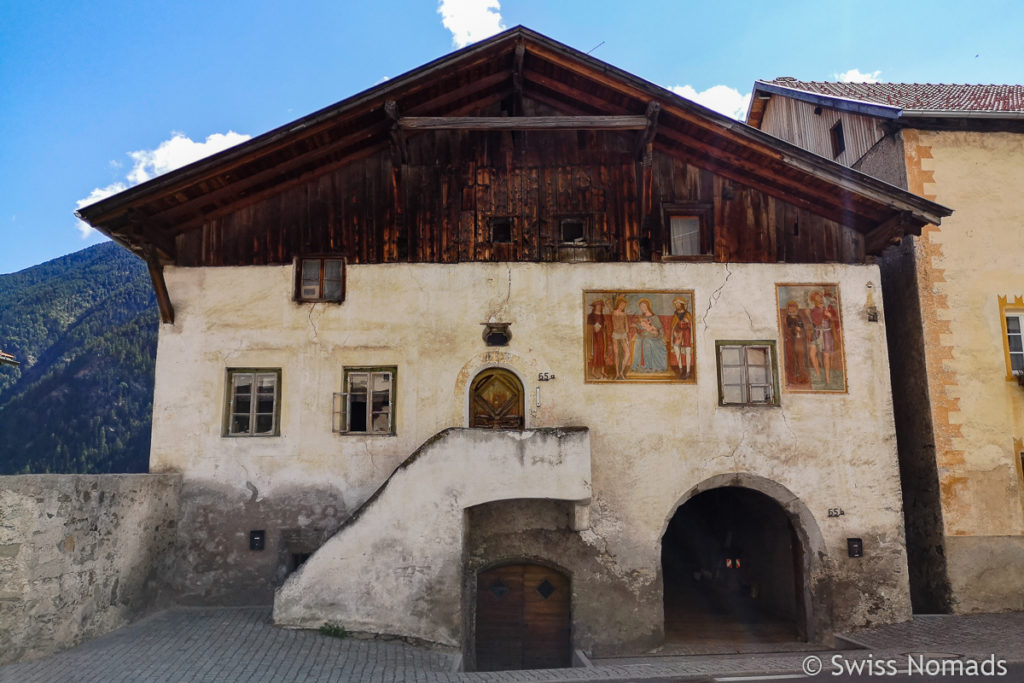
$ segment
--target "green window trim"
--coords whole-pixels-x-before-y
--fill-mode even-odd
[[[716,340],[716,361],[718,368],[719,405],[724,406],[734,405],[743,406],[779,406],[780,397],[776,344],[775,340]]]
[[[224,413],[222,425],[222,437],[271,437],[280,435],[281,381],[281,368],[228,368],[226,372]]]

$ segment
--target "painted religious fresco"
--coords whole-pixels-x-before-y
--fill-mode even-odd
[[[695,328],[693,314],[694,296],[692,290],[670,291],[602,291],[584,291],[584,334],[585,380],[589,382],[669,382],[696,383]]]
[[[779,319],[779,327],[783,350],[783,387],[790,392],[830,392],[843,393],[847,392],[843,331],[840,310],[839,288],[837,284],[776,284]]]

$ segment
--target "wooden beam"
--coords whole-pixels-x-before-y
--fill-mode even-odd
[[[897,243],[906,235],[913,224],[909,211],[902,211],[871,230],[865,237],[865,253],[870,254],[879,254],[887,247]],[[920,227],[917,232],[912,234],[920,234]]]
[[[476,130],[480,131],[497,130],[644,130],[649,123],[646,116],[540,116],[536,117],[400,117],[397,125],[406,130]]]
[[[387,100],[384,107],[386,115],[390,122],[389,134],[391,143],[392,166],[400,166],[405,164],[408,158],[405,136],[399,124],[399,118],[397,112],[397,104],[395,100]]]
[[[144,250],[144,256],[154,289],[162,322],[173,325],[174,319],[174,311],[163,275],[163,267],[158,258],[155,251],[152,247],[147,246]]]
[[[651,154],[653,141],[656,134],[658,119],[661,109],[660,104],[656,101],[652,100],[648,104],[646,112],[647,125],[643,134],[639,136],[635,150],[635,156],[637,160],[641,160],[645,155]]]
[[[514,95],[513,106],[513,115],[518,117],[523,115],[524,110],[523,103],[523,81],[524,59],[526,50],[524,40],[519,40],[516,45],[514,55],[513,86]]]

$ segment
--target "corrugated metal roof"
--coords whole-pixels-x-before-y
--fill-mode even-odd
[[[1024,112],[1024,85],[966,84],[872,83],[851,83],[820,81],[802,81],[784,77],[762,81],[780,87],[828,96],[898,107],[906,111],[965,112]]]

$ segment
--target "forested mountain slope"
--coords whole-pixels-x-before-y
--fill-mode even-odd
[[[13,274],[0,275],[0,349],[14,355],[20,367],[0,366],[0,474],[51,472],[72,473],[138,472],[147,471],[158,314],[145,263],[109,241]]]

